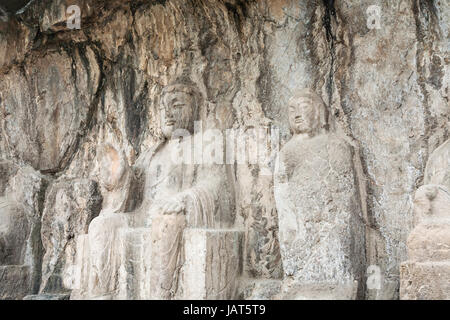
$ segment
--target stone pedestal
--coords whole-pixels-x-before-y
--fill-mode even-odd
[[[68,288],[72,289],[70,297],[71,300],[79,300],[88,298],[89,278],[89,270],[90,266],[89,259],[89,243],[88,234],[80,235],[76,238],[76,253],[77,251],[76,262],[73,268],[73,278],[66,280]]]
[[[183,294],[185,299],[235,299],[236,297],[239,277],[242,273],[242,245],[243,233],[235,230],[228,230],[186,229],[184,234],[185,246],[185,263],[182,271],[183,286],[184,290]]]
[[[119,248],[120,254],[119,281],[119,291],[116,299],[125,300],[129,300],[150,299],[150,286],[151,264],[151,249],[152,245],[151,238],[151,228],[124,228],[119,230]]]
[[[164,226],[169,225],[174,229],[172,233],[175,239],[180,228],[176,228],[177,221],[167,221],[175,218],[182,226],[182,216],[169,216],[154,220],[151,228],[119,228],[116,242],[119,262],[117,287],[113,296],[103,297],[93,295],[90,291],[90,270],[91,266],[90,257],[90,247],[87,235],[77,236],[77,260],[70,286],[73,290],[70,299],[114,299],[127,300],[150,299],[161,299],[162,290],[155,289],[161,287],[163,290],[170,279],[161,277],[161,270],[168,267],[172,264],[179,272],[175,275],[178,289],[170,299],[232,299],[237,298],[238,280],[242,273],[242,248],[243,232],[234,230],[196,229],[186,228],[181,231],[182,237],[180,252],[171,249],[170,242],[161,247],[162,239],[170,235]],[[173,258],[179,255],[179,259],[176,264]]]
[[[450,300],[450,222],[440,219],[435,222],[419,224],[411,233],[407,241],[409,260],[400,265],[400,299],[405,300]]]
[[[152,220],[151,233],[151,241],[152,249],[151,258],[150,293],[151,299],[157,299],[168,300],[181,298],[180,281],[180,271],[183,265],[184,256],[183,247],[183,237],[185,230],[186,220],[184,215],[176,214],[164,215],[156,217]]]
[[[165,216],[154,219],[151,228],[124,228],[119,230],[119,249],[120,253],[119,284],[118,294],[113,299],[135,300],[140,299],[161,299],[165,293],[170,295],[167,299],[231,299],[236,297],[237,278],[242,274],[242,233],[234,230],[182,229],[184,216]],[[179,249],[172,245],[179,243],[178,234],[183,237]],[[173,273],[165,272],[167,268],[173,269]],[[173,287],[178,289],[172,292]]]

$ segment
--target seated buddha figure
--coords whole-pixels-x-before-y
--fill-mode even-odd
[[[127,232],[150,232],[151,243],[145,245],[151,248],[151,270],[150,279],[144,279],[150,282],[150,292],[148,296],[153,299],[175,299],[180,297],[180,270],[184,262],[183,235],[185,228],[211,228],[224,229],[232,227],[234,222],[234,198],[230,183],[228,183],[225,165],[217,163],[194,161],[194,153],[201,154],[202,150],[197,149],[203,145],[196,144],[202,132],[194,134],[194,121],[198,120],[201,103],[201,94],[192,82],[184,80],[169,85],[163,89],[160,99],[160,124],[164,138],[152,148],[143,153],[137,160],[134,169],[142,173],[143,179],[142,204],[136,209],[129,212],[122,212],[124,200],[134,195],[119,194],[123,197],[114,196],[112,201],[104,200],[106,207],[99,216],[92,221],[89,231],[89,246],[91,250],[91,264],[95,267],[93,272],[98,275],[91,282],[93,296],[105,296],[112,299],[118,288],[117,274],[121,261],[117,262],[118,252],[118,230],[127,228]],[[127,189],[127,170],[121,170],[121,161],[115,160],[118,164],[114,165],[115,154],[110,154],[105,166],[110,173],[105,175],[103,186],[111,177],[122,183],[107,183],[110,187],[105,189],[109,194],[116,188],[111,186],[122,185]],[[113,199],[119,199],[117,204]]]

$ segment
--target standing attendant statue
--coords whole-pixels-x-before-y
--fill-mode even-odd
[[[365,260],[365,246],[364,225],[359,198],[359,190],[355,182],[357,178],[353,163],[353,149],[345,140],[329,130],[325,106],[320,97],[310,89],[298,90],[289,101],[289,121],[293,136],[280,151],[277,161],[274,179],[276,205],[279,217],[279,235],[284,273],[283,294],[285,298],[298,299],[353,299],[359,297],[363,290],[361,283],[364,272]]]

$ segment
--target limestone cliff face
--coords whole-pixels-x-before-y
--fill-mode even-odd
[[[287,102],[296,88],[310,87],[322,97],[335,123],[354,145],[362,169],[358,173],[366,185],[360,185],[366,237],[365,261],[380,268],[383,280],[379,289],[366,288],[363,297],[367,299],[398,299],[400,263],[406,259],[406,239],[413,226],[412,204],[414,192],[423,182],[425,164],[430,154],[450,136],[449,81],[450,69],[449,38],[450,2],[437,0],[369,1],[343,0],[330,1],[282,0],[115,0],[31,1],[19,14],[5,2],[0,19],[0,160],[0,197],[11,198],[7,191],[18,187],[16,176],[26,169],[42,181],[31,191],[23,190],[24,197],[34,195],[32,220],[24,220],[30,230],[40,229],[40,233],[22,235],[36,242],[36,250],[24,249],[22,261],[10,265],[25,265],[28,260],[34,271],[28,289],[12,299],[65,285],[52,280],[59,271],[61,257],[74,255],[62,252],[58,245],[74,248],[70,238],[87,231],[87,223],[100,212],[98,203],[70,205],[82,206],[79,216],[67,217],[58,193],[60,185],[75,203],[92,189],[99,200],[97,185],[99,168],[95,166],[99,146],[109,143],[123,153],[132,167],[141,154],[156,144],[161,135],[159,121],[159,97],[163,87],[180,76],[188,76],[200,88],[204,101],[200,114],[206,126],[248,130],[261,127],[279,129],[281,147],[291,137],[287,116]],[[273,176],[262,174],[258,164],[236,164],[234,170],[238,227],[244,231],[244,277],[250,283],[242,292],[243,297],[258,297],[257,288],[266,279],[266,291],[274,290],[271,284],[284,277],[278,241],[278,222],[273,191]],[[81,13],[81,29],[68,29],[66,8],[77,3]],[[0,279],[9,279],[22,270],[0,269]],[[371,20],[371,4],[379,8],[379,28]],[[59,225],[60,235],[50,234],[53,225]],[[8,239],[1,234],[0,243],[6,247]],[[0,288],[0,298],[12,297],[5,292]],[[17,234],[25,229],[17,226]]]

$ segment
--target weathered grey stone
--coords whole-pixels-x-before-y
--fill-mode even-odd
[[[336,39],[331,43],[329,103],[332,111],[343,125],[348,135],[359,141],[361,148],[360,153],[365,169],[367,184],[367,202],[370,225],[368,232],[367,253],[368,265],[380,266],[384,281],[379,291],[390,290],[391,294],[386,294],[391,299],[398,299],[398,286],[392,286],[391,282],[398,283],[400,262],[405,260],[407,255],[406,240],[411,229],[413,216],[412,211],[413,194],[421,180],[429,153],[445,140],[449,128],[448,115],[448,61],[448,30],[448,23],[443,22],[449,11],[448,2],[436,1],[378,1],[367,3],[350,0],[335,2],[336,14],[331,30]],[[369,16],[367,11],[370,5],[378,6],[380,27],[368,28]],[[432,85],[433,77],[437,86]]]
[[[46,196],[45,207],[42,218],[41,237],[45,254],[42,263],[42,277],[40,289],[40,293],[60,293],[72,289],[73,285],[77,250],[75,240],[77,236],[87,233],[89,224],[99,214],[102,204],[102,198],[97,184],[95,181],[84,179],[64,179],[54,183],[48,191]]]
[[[289,103],[289,119],[294,136],[281,150],[276,165],[274,189],[279,218],[281,251],[285,276],[284,290],[290,298],[308,297],[308,291],[312,294],[311,299],[320,298],[320,290],[324,293],[323,299],[329,299],[336,294],[335,298],[343,297],[354,298],[362,296],[365,259],[364,245],[365,239],[364,219],[361,207],[359,192],[356,184],[358,180],[353,161],[353,151],[350,145],[336,134],[327,131],[327,117],[322,100],[312,90],[303,90],[296,93]],[[341,291],[350,291],[343,296]]]
[[[25,54],[31,49],[36,31],[27,27],[13,19],[7,19],[4,21],[0,20],[0,70],[5,71],[15,62],[21,62],[25,58]]]
[[[75,241],[77,250],[76,261],[74,276],[74,280],[72,284],[70,298],[72,300],[80,300],[89,296],[89,274],[90,270],[89,247],[89,241],[88,234],[84,234],[76,237]]]
[[[194,129],[194,120],[198,118],[198,109],[202,104],[201,95],[196,87],[185,79],[168,86],[162,92],[161,126],[165,139],[139,159],[138,166],[145,174],[145,182],[143,190],[143,202],[137,210],[128,212],[127,199],[135,195],[130,194],[130,185],[133,171],[128,167],[126,157],[109,144],[101,147],[97,159],[99,171],[98,175],[104,198],[102,212],[89,226],[88,246],[89,274],[87,298],[115,299],[119,297],[141,299],[150,297],[154,299],[174,299],[182,297],[183,291],[190,290],[179,283],[180,271],[184,263],[183,236],[186,228],[230,228],[234,221],[234,196],[225,182],[227,177],[224,166],[211,164],[194,165],[194,156],[196,136],[185,136],[181,142],[177,135],[177,130],[182,130],[189,135]],[[140,237],[142,229],[146,230],[150,229],[150,234],[146,238],[151,240],[146,249],[151,255],[149,273],[145,272],[141,276],[133,275],[135,281],[150,281],[149,289],[140,290],[139,286],[127,280],[127,271],[130,267],[130,257],[129,246],[133,247],[133,236]],[[143,270],[147,267],[146,259],[142,259],[139,263],[135,263],[134,268]],[[181,153],[181,162],[174,158],[174,153]],[[132,234],[132,228],[136,228],[136,235]]]
[[[38,295],[28,295],[23,298],[23,300],[69,300],[70,295],[68,294],[40,294]]]
[[[29,293],[34,291],[32,285],[32,281],[31,277],[30,266],[18,265],[10,265],[6,266],[0,266],[0,300],[14,300],[21,299]]]
[[[99,216],[93,220],[89,226],[88,241],[89,241],[88,252],[89,273],[88,274],[88,295],[84,298],[99,299],[112,299],[118,292],[119,271],[120,261],[119,248],[117,244],[119,234],[118,229],[127,227],[126,217],[120,214],[105,214]],[[78,254],[84,255],[84,251]]]
[[[0,281],[0,290],[4,298],[11,297],[19,299],[28,294],[36,293],[38,289],[41,273],[42,246],[40,237],[41,219],[45,190],[47,183],[45,178],[28,166],[17,168],[10,166],[12,174],[7,181],[7,186],[5,192],[0,198],[0,265],[2,269],[4,281]]]
[[[276,299],[277,295],[280,293],[282,285],[282,280],[273,280],[269,279],[259,280],[252,279],[247,281],[242,281],[240,291],[241,295],[240,299],[247,300],[269,300]]]
[[[72,51],[65,51],[61,48],[52,49],[43,57],[31,56],[25,68],[14,68],[0,79],[0,112],[5,116],[0,119],[2,130],[1,148],[8,156],[31,165],[36,169],[46,172],[54,172],[65,168],[77,149],[80,136],[86,130],[92,116],[93,103],[99,82],[100,72],[94,52],[89,48],[82,49],[77,48]]]
[[[400,269],[401,278],[400,287],[400,296],[402,300],[450,300],[450,263],[448,261],[432,262],[406,262],[401,264]]]
[[[19,167],[12,162],[10,161],[4,160],[0,160],[0,195],[3,196],[7,187],[8,182],[11,177],[16,173]]]
[[[75,292],[73,299],[87,298],[96,299],[111,299],[118,294],[119,286],[119,269],[120,265],[119,230],[128,227],[127,216],[120,211],[126,211],[129,202],[130,192],[130,184],[132,183],[133,173],[130,169],[123,155],[118,152],[111,144],[100,146],[97,159],[98,177],[103,197],[102,207],[99,215],[89,222],[88,236],[84,237],[78,237],[76,262],[74,267],[77,273],[74,285]]]
[[[184,215],[155,216],[152,221],[151,236],[152,250],[150,283],[151,281],[150,296],[155,299],[174,299],[180,296],[181,287],[180,282],[180,271],[185,261],[183,243],[185,233],[186,219]],[[188,288],[183,289],[188,290]]]
[[[120,260],[121,264],[119,268],[119,292],[116,298],[123,300],[138,300],[151,299],[151,289],[152,285],[151,278],[152,243],[151,238],[151,228],[124,228],[119,230],[119,234]]]
[[[0,300],[20,300],[26,295],[33,291],[33,282],[31,278],[31,273],[30,266],[13,266],[0,266],[0,278],[1,282],[0,291]]]
[[[432,153],[427,163],[424,175],[424,184],[427,185],[442,185],[449,189],[450,189],[450,140],[447,140]]]

